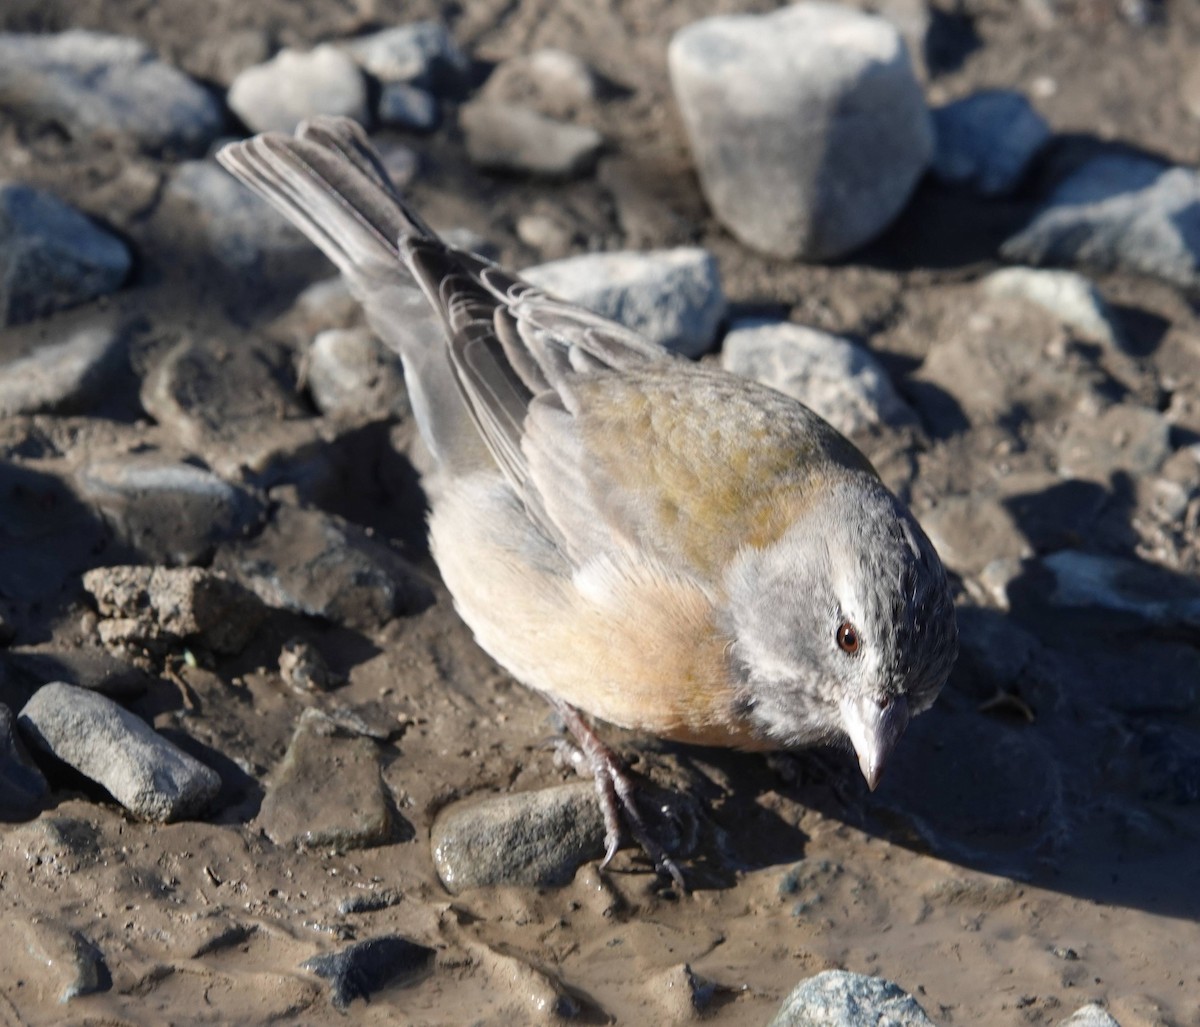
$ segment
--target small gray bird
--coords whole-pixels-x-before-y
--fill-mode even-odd
[[[608,828],[608,859],[618,846],[621,818],[660,867],[679,877],[639,816],[630,777],[578,713],[685,743],[767,750],[849,739],[872,790],[910,717],[931,706],[957,657],[957,633],[952,599],[941,562],[919,525],[854,446],[808,408],[760,384],[675,357],[614,322],[552,297],[476,255],[449,247],[406,205],[359,125],[344,119],[316,118],[290,136],[270,133],[224,147],[217,159],[304,230],[341,270],[378,336],[401,354],[417,425],[435,461],[426,481],[432,551],[458,610],[482,647],[512,674],[558,707],[593,768]],[[413,327],[415,282],[440,320],[444,345],[429,345]]]

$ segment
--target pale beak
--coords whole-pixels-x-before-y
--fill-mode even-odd
[[[871,698],[847,699],[840,704],[840,711],[844,727],[857,755],[862,773],[870,789],[875,791],[889,758],[909,721],[908,701],[902,696],[891,697],[884,705]]]

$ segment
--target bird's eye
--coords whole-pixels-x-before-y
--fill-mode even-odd
[[[840,649],[848,654],[854,654],[860,649],[860,637],[856,628],[848,621],[842,623],[838,628],[836,634],[836,640]]]

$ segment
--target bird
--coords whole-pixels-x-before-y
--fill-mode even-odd
[[[319,115],[289,134],[270,132],[225,145],[216,156],[223,166],[282,212],[337,265],[379,339],[399,353],[418,430],[432,458],[425,476],[430,549],[456,608],[481,647],[513,676],[558,709],[594,776],[605,823],[607,866],[627,827],[659,869],[683,884],[679,868],[656,840],[638,806],[636,780],[587,718],[681,743],[761,752],[848,741],[872,791],[911,718],[932,706],[957,657],[953,595],[936,550],[916,520],[855,446],[807,406],[760,383],[673,354],[614,321],[548,294],[485,258],[444,243],[393,184],[363,127],[348,119]]]

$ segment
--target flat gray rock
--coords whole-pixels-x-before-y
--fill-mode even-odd
[[[1112,154],[1090,159],[1058,185],[1028,225],[1001,245],[1001,256],[1014,263],[1090,268],[1101,271],[1122,271],[1148,275],[1185,288],[1200,286],[1200,173],[1189,168],[1168,166],[1149,158],[1123,154]]]
[[[353,39],[344,44],[347,53],[367,72],[382,84],[405,83],[433,93],[438,96],[458,97],[469,84],[471,61],[462,51],[447,28],[439,22],[424,21],[394,27]]]
[[[0,105],[26,118],[53,120],[75,137],[127,138],[147,151],[174,149],[192,153],[203,151],[224,129],[224,115],[216,97],[182,72],[158,59],[150,48],[138,39],[78,29],[54,34],[0,33]]]
[[[887,1027],[934,1027],[919,1004],[897,985],[884,979],[832,969],[805,980],[790,993],[768,1027]]]
[[[604,855],[604,825],[592,782],[579,782],[535,791],[456,803],[442,810],[430,831],[434,864],[444,885],[453,893],[480,886],[509,885],[532,887],[555,886],[570,882],[580,864]]]
[[[474,165],[486,170],[558,179],[575,177],[589,173],[594,167],[604,141],[597,130],[552,119],[524,106],[487,100],[477,100],[460,107],[459,118],[465,138],[468,155]]]
[[[578,255],[523,270],[522,277],[553,295],[578,304],[622,324],[658,345],[686,356],[696,357],[711,349],[727,307],[715,258],[704,249],[686,247],[645,253],[629,251]]]
[[[76,330],[64,340],[40,346],[30,354],[0,366],[0,417],[37,413],[69,413],[86,411],[92,403],[101,400],[117,374],[126,366],[127,339],[124,333],[108,324],[93,324]]]
[[[0,821],[17,821],[30,819],[38,814],[49,793],[48,785],[42,773],[31,760],[15,729],[15,719],[8,706],[0,704]]]
[[[1094,1003],[1081,1007],[1070,1016],[1060,1021],[1055,1027],[1120,1027],[1119,1023],[1100,1005]]]
[[[302,120],[318,115],[341,115],[365,124],[368,112],[366,84],[356,63],[342,48],[325,43],[308,52],[287,48],[265,63],[245,69],[233,81],[227,94],[228,107],[254,132],[278,130],[291,134]]]
[[[48,193],[21,183],[0,183],[0,326],[25,322],[115,291],[125,280],[131,268],[131,256],[125,244],[72,207]]]
[[[1123,344],[1122,335],[1109,307],[1092,282],[1084,275],[1071,271],[1021,267],[1010,267],[992,272],[981,281],[980,286],[985,295],[992,297],[1021,299],[1045,310],[1053,315],[1064,325],[1088,339],[1119,348]]]
[[[746,245],[774,256],[820,260],[836,258],[872,240],[900,213],[934,152],[932,122],[901,35],[889,22],[833,3],[794,4],[768,15],[729,15],[705,19],[684,28],[673,37],[668,53],[670,74],[704,192],[716,217]]]
[[[144,820],[170,822],[201,814],[217,794],[221,783],[217,773],[173,745],[140,719],[102,695],[64,683],[50,683],[38,690],[20,713],[19,722],[24,736],[36,747],[55,756],[104,788],[125,808]]]
[[[398,355],[379,342],[371,331],[363,326],[344,329],[333,328],[320,332],[313,340],[308,353],[307,380],[314,402],[323,414],[358,421],[367,421],[404,418],[410,411],[402,366]]]
[[[1022,93],[1006,90],[985,90],[933,110],[936,141],[932,167],[933,174],[944,182],[968,188],[982,196],[1002,196],[1015,190],[1021,183],[1033,161],[1051,139],[1052,133],[1048,124]]]

